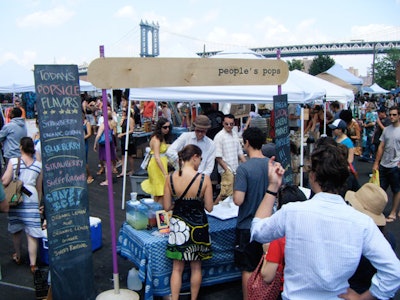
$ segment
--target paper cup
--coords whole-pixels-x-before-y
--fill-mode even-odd
[[[131,199],[132,201],[136,201],[137,199],[137,192],[132,192],[130,193]]]

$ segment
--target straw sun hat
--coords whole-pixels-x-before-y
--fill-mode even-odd
[[[351,191],[347,191],[345,198],[355,209],[371,217],[374,221],[377,226],[382,226],[386,225],[386,221],[385,217],[382,213],[388,201],[388,198],[386,192],[376,184],[366,183],[356,192]]]

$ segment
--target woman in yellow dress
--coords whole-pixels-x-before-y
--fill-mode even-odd
[[[169,140],[172,127],[170,121],[163,117],[158,120],[155,128],[150,140],[149,144],[151,151],[150,150],[151,157],[147,169],[149,178],[141,183],[141,187],[143,191],[149,194],[153,195],[155,202],[161,202],[164,194],[165,179],[168,175],[168,162],[167,157],[165,154],[169,145],[167,143]]]

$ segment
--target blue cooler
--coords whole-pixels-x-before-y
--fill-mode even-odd
[[[90,217],[89,222],[90,220],[90,231],[91,237],[92,251],[98,250],[98,249],[102,247],[102,228],[101,219],[96,217]],[[48,243],[47,234],[47,230],[43,230],[42,233],[43,233],[43,237],[39,240],[39,249],[40,259],[42,263],[49,264]]]

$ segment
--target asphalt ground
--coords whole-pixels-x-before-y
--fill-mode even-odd
[[[114,288],[112,259],[109,203],[107,195],[107,188],[98,184],[104,180],[104,174],[100,175],[96,175],[98,168],[98,157],[96,153],[90,153],[89,158],[89,164],[92,175],[95,177],[95,181],[88,186],[89,194],[89,207],[90,215],[102,219],[102,247],[93,253],[94,277],[94,283],[96,295]],[[25,237],[23,239],[23,251],[22,249],[24,263],[21,265],[16,265],[11,259],[11,254],[14,253],[11,236],[7,230],[7,214],[0,214],[0,259],[2,279],[0,282],[0,300],[4,299],[25,300],[36,299],[33,276],[30,271]],[[241,292],[241,285],[240,280],[228,283],[207,287],[202,287],[200,293],[199,299],[203,300],[222,299],[237,300],[242,299]],[[116,225],[116,236],[120,227],[125,220],[125,210],[121,210],[122,184],[122,178],[118,178],[114,177],[113,182],[114,206]],[[119,256],[117,259],[118,264],[119,282],[120,288],[126,288],[128,271],[133,267],[133,263]],[[372,163],[360,162],[356,159],[355,164],[358,171],[360,184],[367,182],[371,173]],[[395,222],[387,224],[388,230],[394,234],[397,242],[396,254],[400,258],[400,221],[398,218]],[[128,177],[126,188],[126,199],[128,199],[131,188],[130,182]],[[135,171],[139,170],[141,159],[135,159]],[[391,205],[391,193],[389,202],[385,210],[386,216]],[[45,272],[48,267],[39,263],[41,269]],[[399,291],[394,299],[400,300],[400,293]],[[182,293],[182,299],[187,299],[189,298]],[[139,294],[142,296],[142,290]]]

